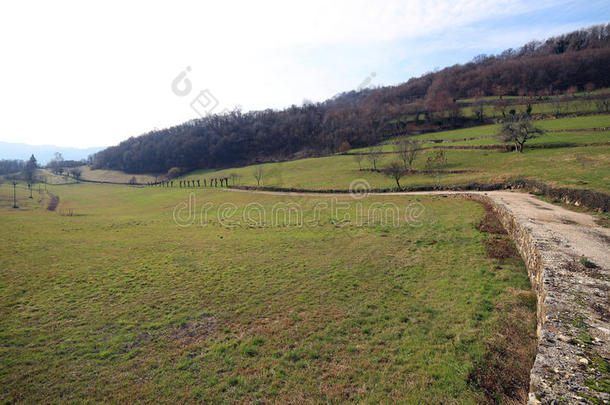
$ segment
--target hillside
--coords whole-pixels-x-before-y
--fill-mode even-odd
[[[547,131],[542,135],[528,142],[524,154],[508,150],[511,146],[496,137],[500,125],[490,125],[404,137],[394,138],[382,145],[376,163],[378,170],[373,170],[369,148],[353,149],[340,154],[316,158],[307,158],[284,162],[267,163],[213,171],[204,169],[192,172],[179,179],[198,179],[229,178],[232,186],[261,187],[308,190],[347,190],[355,179],[365,180],[372,189],[396,189],[396,180],[383,172],[390,163],[400,161],[395,142],[405,139],[416,143],[420,150],[413,162],[412,170],[404,173],[400,180],[400,186],[407,189],[432,188],[438,181],[440,187],[454,187],[477,183],[487,184],[511,181],[517,179],[532,179],[557,187],[568,187],[576,189],[589,189],[610,193],[610,186],[607,180],[610,176],[610,114],[536,121],[536,126]],[[439,177],[426,173],[426,161],[440,149],[444,152],[447,162]],[[259,184],[253,173],[259,169],[263,174]]]
[[[456,65],[409,81],[401,85],[341,94],[323,103],[294,106],[281,111],[268,110],[243,113],[238,111],[223,115],[213,115],[128,140],[95,154],[95,168],[120,170],[130,173],[164,173],[174,166],[188,170],[237,166],[260,162],[284,160],[300,157],[322,155],[355,147],[370,145],[406,131],[448,129],[491,123],[497,118],[502,118],[515,106],[542,104],[551,108],[585,100],[598,112],[608,112],[607,94],[595,94],[594,89],[610,87],[610,77],[606,74],[610,62],[610,25],[602,25],[556,37],[543,42],[532,42],[517,50],[508,50],[497,56],[481,56],[466,65]],[[560,106],[554,114],[562,114]]]

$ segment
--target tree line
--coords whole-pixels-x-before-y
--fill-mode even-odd
[[[22,160],[14,160],[2,159],[0,162],[0,175],[11,174],[18,173],[22,171],[25,166],[25,162]]]
[[[610,24],[596,26],[549,39],[543,42],[532,42],[516,50],[510,49],[496,56],[481,55],[469,63],[450,67],[412,79],[400,85],[342,93],[322,103],[309,103],[280,110],[266,110],[243,113],[239,110],[221,115],[212,115],[169,128],[150,132],[127,140],[97,153],[93,158],[93,168],[121,170],[130,173],[165,173],[175,167],[185,170],[228,167],[326,154],[374,144],[384,139],[404,132],[412,125],[418,125],[420,120],[436,128],[460,127],[482,121],[482,116],[464,117],[458,99],[470,97],[521,95],[540,96],[565,92],[569,89],[588,90],[610,87],[610,75],[606,74],[610,62]],[[415,115],[415,123],[404,118]]]

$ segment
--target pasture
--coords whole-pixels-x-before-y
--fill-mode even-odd
[[[593,116],[536,121],[536,125],[549,132],[528,142],[524,153],[508,152],[501,150],[471,149],[446,149],[447,164],[444,170],[454,172],[443,174],[440,186],[462,185],[474,182],[485,183],[501,182],[519,178],[538,180],[554,186],[591,189],[606,192],[610,191],[610,144],[610,131],[582,131],[583,129],[606,128],[610,126],[610,115]],[[354,156],[338,154],[324,157],[303,159],[285,162],[261,164],[264,172],[261,186],[317,190],[340,189],[346,190],[354,179],[365,179],[375,189],[396,188],[395,180],[382,173],[371,171],[372,165],[365,155],[359,163]],[[434,186],[435,178],[421,173],[425,168],[427,158],[432,155],[437,147],[473,146],[502,143],[495,135],[500,129],[499,124],[406,137],[410,140],[451,140],[480,137],[487,137],[468,141],[439,144],[428,143],[417,145],[423,149],[414,162],[413,173],[405,174],[401,180],[401,186],[406,187]],[[258,186],[253,173],[257,165],[211,172],[207,170],[193,172],[183,177],[187,179],[221,177],[235,178],[235,185]],[[377,166],[380,170],[398,159],[393,144],[384,144]],[[367,148],[350,150],[350,153],[366,153]],[[580,130],[573,132],[562,131]]]
[[[48,211],[46,193],[29,200],[25,190],[18,190],[19,209],[12,209],[12,186],[0,185],[0,400],[4,403],[110,403],[247,402],[337,402],[347,400],[369,403],[392,402],[476,404],[485,396],[477,382],[486,376],[480,370],[496,370],[488,363],[499,331],[517,331],[518,357],[508,359],[522,365],[525,387],[535,345],[535,302],[524,265],[505,235],[481,232],[478,226],[487,217],[482,206],[472,201],[438,197],[369,197],[358,201],[347,195],[331,202],[329,197],[285,197],[205,190],[184,190],[91,184],[49,186],[49,191],[61,198],[56,211]],[[398,224],[365,215],[375,203],[397,208],[401,214]],[[277,219],[272,213],[279,206],[300,206],[303,223]],[[325,202],[344,207],[341,217],[319,207]],[[259,207],[266,219],[244,214],[252,207]],[[503,246],[503,255],[490,254],[489,246]]]

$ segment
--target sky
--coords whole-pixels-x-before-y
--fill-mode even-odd
[[[594,0],[581,1],[511,0],[396,0],[220,1],[62,1],[22,1],[2,1],[0,10],[0,141],[77,147],[108,146],[155,129],[160,129],[213,113],[220,113],[238,108],[244,111],[300,105],[306,100],[322,101],[338,93],[362,87],[398,84],[435,69],[470,61],[475,55],[499,53],[505,49],[591,25],[610,22],[610,2]]]

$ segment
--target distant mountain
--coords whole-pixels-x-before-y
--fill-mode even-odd
[[[96,147],[81,149],[77,148],[54,146],[56,145],[31,145],[23,143],[0,142],[0,159],[17,159],[28,160],[33,153],[39,164],[44,165],[50,161],[53,157],[55,152],[60,152],[65,160],[78,160],[85,159],[89,156],[106,148],[104,147]]]

